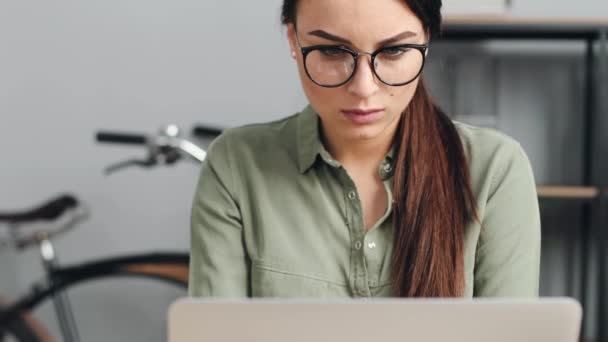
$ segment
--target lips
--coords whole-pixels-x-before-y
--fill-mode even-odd
[[[345,114],[354,115],[367,115],[382,111],[384,109],[346,109],[341,111]]]
[[[355,124],[362,125],[371,124],[381,119],[382,115],[383,115],[384,109],[346,109],[348,110],[341,110],[345,117]]]

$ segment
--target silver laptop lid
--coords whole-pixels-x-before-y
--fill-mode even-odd
[[[335,342],[405,341],[502,342],[528,341],[539,342],[577,342],[582,318],[582,308],[577,301],[566,298],[536,299],[389,299],[357,300],[316,300],[256,299],[228,300],[188,298],[176,301],[169,309],[169,342],[219,341],[302,342],[330,341]]]

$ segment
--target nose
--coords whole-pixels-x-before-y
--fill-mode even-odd
[[[357,61],[356,71],[353,77],[347,85],[347,90],[351,93],[361,98],[367,98],[376,93],[379,88],[378,80],[372,68],[371,61],[371,56],[365,54],[361,54]]]

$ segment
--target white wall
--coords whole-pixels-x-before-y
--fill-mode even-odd
[[[305,105],[279,19],[280,0],[257,2],[124,0],[90,1],[68,1],[5,0],[0,2],[0,152],[2,158],[0,165],[0,209],[25,209],[60,192],[71,191],[92,207],[92,218],[76,231],[57,241],[57,249],[64,262],[79,262],[98,257],[152,250],[187,250],[189,243],[189,211],[199,166],[187,162],[174,168],[150,171],[132,170],[106,178],[101,172],[107,164],[143,153],[136,148],[124,149],[97,145],[93,139],[95,131],[102,128],[150,132],[166,122],[175,122],[186,128],[195,123],[209,123],[221,126],[229,126],[276,118],[293,112]],[[183,293],[164,286],[135,281],[111,281],[98,285],[86,285],[71,294],[85,341],[164,341],[164,311],[169,300]],[[5,250],[0,253],[0,293],[18,294],[26,290],[31,281],[38,278],[40,270],[35,250],[21,255]],[[54,325],[52,310],[47,305],[39,315],[45,322]]]

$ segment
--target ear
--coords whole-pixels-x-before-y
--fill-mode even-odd
[[[295,29],[294,25],[291,23],[287,25],[287,29],[286,33],[287,37],[290,47],[290,51],[293,57],[295,58],[295,54],[298,50],[298,46],[297,46]]]

